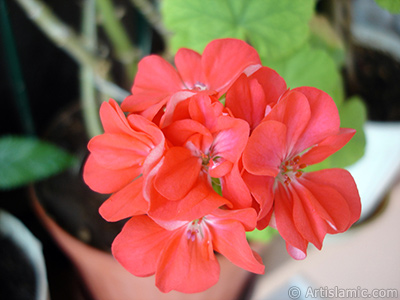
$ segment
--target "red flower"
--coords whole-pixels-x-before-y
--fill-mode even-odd
[[[287,89],[284,79],[275,71],[267,67],[262,67],[250,76],[243,74],[238,78],[227,92],[226,97],[226,107],[230,110],[234,117],[246,120],[249,124],[252,131],[263,119],[277,102],[281,96]]]
[[[128,271],[137,276],[145,277],[155,274],[156,286],[163,292],[174,290],[186,293],[194,293],[204,291],[216,283],[219,277],[219,264],[214,254],[214,250],[222,254],[235,264],[251,272],[259,274],[264,273],[264,267],[258,254],[252,251],[247,242],[244,230],[251,230],[255,227],[256,214],[253,209],[248,209],[232,211],[217,209],[212,213],[202,218],[189,222],[176,221],[163,223],[159,225],[147,216],[135,216],[128,221],[121,232],[116,238],[112,246],[113,255]]]
[[[190,119],[177,120],[163,130],[171,148],[166,151],[164,160],[157,173],[154,183],[156,190],[164,197],[173,201],[186,197],[200,178],[206,181],[211,189],[211,178],[220,178],[229,173],[234,165],[239,159],[247,142],[249,133],[248,124],[242,120],[223,115],[218,107],[214,105],[208,95],[200,94],[190,99],[189,108]]]
[[[221,253],[238,266],[255,273],[264,273],[264,267],[259,256],[250,249],[244,233],[255,228],[262,229],[269,225],[276,227],[286,242],[288,252],[296,259],[305,258],[308,244],[312,243],[320,250],[325,235],[346,231],[359,217],[361,208],[359,196],[353,178],[345,169],[331,169],[306,173],[306,167],[320,162],[344,146],[354,136],[355,130],[341,128],[337,109],[332,99],[325,93],[314,88],[304,87],[288,91],[284,80],[275,71],[261,66],[257,52],[244,42],[233,39],[222,39],[211,42],[201,55],[189,49],[180,49],[175,58],[176,69],[160,57],[152,55],[142,60],[130,95],[122,104],[122,109],[130,114],[126,116],[114,100],[102,104],[100,113],[105,133],[93,138],[89,143],[90,154],[84,169],[84,180],[94,191],[113,195],[100,206],[100,213],[109,222],[131,217],[112,245],[113,254],[124,267],[136,276],[149,276],[155,274],[156,284],[162,292],[174,290],[190,293],[203,291],[217,283],[220,267],[213,251]],[[226,93],[226,107],[218,100]]]
[[[193,50],[185,49],[180,49],[175,56],[175,63],[177,70],[161,57],[155,55],[147,56],[139,62],[138,72],[132,87],[132,94],[125,99],[121,106],[123,110],[129,112],[140,113],[151,121],[156,115],[169,101],[171,97],[178,92],[183,91],[190,91],[194,93],[205,91],[209,94],[216,94],[218,97],[225,93],[228,88],[239,75],[247,69],[246,72],[251,73],[261,66],[259,57],[256,51],[246,43],[242,41],[234,39],[221,39],[210,42],[206,47],[202,56]],[[187,92],[184,97],[189,97]]]
[[[344,146],[354,134],[355,130],[339,128],[340,122],[336,107],[332,99],[325,93],[313,88],[305,87],[295,89],[285,94],[279,102],[258,126],[254,130],[243,153],[243,162],[246,172],[243,177],[256,200],[260,206],[261,218],[258,227],[264,227],[268,224],[270,216],[274,211],[276,226],[282,237],[286,240],[289,253],[295,258],[300,259],[305,258],[308,241],[312,243],[320,250],[326,233],[336,233],[346,231],[359,217],[361,208],[358,192],[352,176],[344,169],[331,169],[308,173],[303,170],[306,166],[320,162]]]
[[[160,178],[160,168],[163,164],[163,160],[149,173],[144,190],[145,197],[149,199],[150,205],[148,215],[154,220],[158,222],[171,222],[175,220],[181,220],[188,221],[200,218],[220,207],[227,205],[231,205],[231,203],[214,191],[205,173],[199,173],[195,174],[194,182],[190,181],[191,186],[185,194],[180,192],[179,189],[187,186],[187,177],[178,177],[171,175],[175,180],[168,191],[169,195],[176,195],[180,193],[179,197],[173,198],[168,198],[163,195],[157,188],[156,179]],[[187,156],[181,157],[177,154],[176,158],[185,161]],[[185,149],[175,147],[171,149]],[[169,176],[164,174],[161,176]]]
[[[115,221],[138,214],[145,214],[148,209],[148,201],[144,199],[142,191],[144,179],[142,175],[148,173],[158,162],[164,153],[165,147],[165,139],[163,134],[157,126],[141,116],[132,114],[126,117],[115,101],[111,99],[109,103],[104,102],[100,109],[101,120],[104,128],[104,134],[95,137],[88,143],[88,148],[91,152],[85,165],[83,175],[86,184],[96,192],[113,195],[101,206],[100,212],[107,221]]]

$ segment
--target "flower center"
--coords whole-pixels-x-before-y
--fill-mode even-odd
[[[202,91],[207,90],[207,86],[204,84],[200,82],[196,82],[193,87],[192,90],[198,91]]]
[[[202,161],[202,165],[204,169],[205,168],[207,167],[209,163],[211,158],[209,154],[202,153],[201,152],[200,157]]]
[[[192,241],[193,243],[198,237],[200,240],[201,241],[202,240],[204,236],[201,223],[203,218],[202,218],[194,220],[190,223],[189,224],[187,228],[186,235],[187,239]]]
[[[298,178],[302,176],[303,172],[303,170],[301,170],[308,166],[307,165],[303,163],[304,164],[299,164],[300,160],[300,156],[297,156],[292,159],[286,161],[281,164],[280,168],[280,172],[278,175],[278,180],[285,184],[287,186],[296,178]]]

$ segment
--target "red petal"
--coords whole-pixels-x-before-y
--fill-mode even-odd
[[[286,244],[287,252],[289,253],[291,257],[297,260],[302,260],[306,258],[307,254],[307,253],[287,243]]]
[[[150,146],[154,146],[164,141],[164,137],[162,132],[159,127],[152,122],[145,118],[139,115],[134,114],[130,114],[127,118],[129,124],[131,128],[135,130],[135,135],[139,138],[145,142]]]
[[[306,97],[302,94],[294,91],[290,91],[285,93],[283,97],[275,107],[271,111],[266,117],[265,120],[274,120],[282,123],[287,126],[287,156],[291,157],[306,149],[294,149],[294,146],[302,134],[308,123],[310,119],[310,110],[308,102]]]
[[[276,229],[276,227],[274,215],[274,211],[272,208],[264,217],[258,220],[256,228],[259,230],[263,230],[264,229],[268,226],[272,227],[272,228]]]
[[[176,93],[171,97],[163,115],[160,122],[160,127],[163,128],[168,126],[175,121],[179,120],[188,119],[190,118],[188,106],[189,106],[189,99],[196,94],[192,92],[188,91],[181,91]]]
[[[204,125],[208,129],[212,132],[217,122],[217,118],[221,115],[224,108],[222,104],[218,101],[213,101],[212,96],[205,93],[198,93],[191,98],[189,106],[190,118]]]
[[[111,99],[110,98],[109,102],[103,102],[100,108],[100,116],[102,123],[104,129],[106,133],[117,134],[126,134],[131,135],[133,131],[132,130],[129,125],[123,112],[115,100]]]
[[[286,126],[282,123],[275,121],[265,121],[258,126],[253,132],[249,139],[246,147],[243,153],[243,163],[246,170],[251,173],[256,175],[273,176],[277,176],[279,172],[279,168],[286,155]]]
[[[164,113],[163,109],[165,106],[170,100],[171,96],[169,94],[168,96],[158,101],[158,102],[139,112],[134,112],[139,114],[145,118],[155,123],[155,124],[159,124],[159,120],[162,116]],[[133,98],[132,101],[136,101],[135,100],[133,96],[128,96],[124,101],[128,102],[129,98]]]
[[[308,243],[298,231],[295,225],[293,218],[293,198],[292,194],[288,192],[282,184],[278,183],[277,189],[276,190],[274,208],[276,224],[277,229],[284,240],[289,244],[294,247],[300,249],[304,253],[306,253]]]
[[[182,48],[177,51],[175,58],[175,64],[178,71],[187,89],[193,89],[196,83],[204,83],[204,79],[202,71],[201,56],[200,54],[194,51],[189,49]]]
[[[213,246],[215,250],[223,255],[230,261],[236,265],[248,271],[258,274],[263,274],[265,269],[265,268],[258,254],[252,251],[246,239],[245,231],[243,225],[239,222],[235,220],[231,220],[223,219],[219,220],[216,218],[209,221],[209,227],[212,237]],[[256,215],[254,212],[254,218]]]
[[[246,208],[252,206],[252,198],[250,194],[249,190],[247,186],[244,182],[241,176],[238,167],[237,162],[232,168],[230,172],[220,179],[222,187],[222,193],[224,197],[230,201],[233,205],[232,209]]]
[[[138,69],[132,89],[132,96],[125,99],[121,106],[124,111],[135,112],[140,112],[158,103],[167,97],[184,88],[182,81],[177,72],[169,63],[159,56],[154,55],[150,55],[141,60],[138,65]]]
[[[165,154],[164,162],[156,175],[155,184],[157,191],[169,200],[178,200],[186,196],[192,188],[194,184],[198,179],[201,167],[201,159],[192,155],[191,151],[182,147],[172,147]]]
[[[266,217],[269,218],[270,216],[270,212],[273,207],[274,199],[273,191],[273,187],[275,180],[275,178],[271,176],[261,176],[253,175],[245,171],[242,176],[250,191],[252,195],[255,199],[259,205],[260,209],[259,210],[258,219],[261,220]],[[268,226],[269,221],[267,222],[262,222]]]
[[[83,176],[85,183],[93,190],[100,193],[109,194],[113,193],[123,188],[140,175],[140,169],[136,168],[137,167],[131,168],[121,169],[117,170],[107,169],[102,166],[94,159],[92,155],[89,155],[84,167]]]
[[[340,128],[340,132],[336,135],[330,136],[312,148],[307,152],[301,156],[300,164],[304,163],[305,164],[310,165],[318,163],[324,160],[331,155],[339,150],[345,145],[349,142],[349,141],[354,135],[356,131],[353,129],[344,128]]]
[[[222,116],[217,119],[217,124],[213,132],[214,139],[212,147],[212,156],[219,156],[234,163],[238,161],[247,143],[249,134],[249,128],[248,123],[243,120],[234,118],[227,116]]]
[[[312,243],[319,249],[321,249],[323,240],[327,232],[327,224],[319,215],[312,206],[309,199],[300,191],[303,187],[301,185],[297,185],[295,190],[293,187],[290,191],[293,201],[293,218],[296,228],[301,235],[308,241]],[[294,183],[291,184],[294,186]]]
[[[198,122],[189,119],[187,120],[180,120],[173,123],[169,126],[163,129],[165,135],[167,139],[172,145],[177,146],[183,146],[194,136],[201,136],[200,140],[200,144],[195,145],[198,149],[203,151],[209,148],[212,142],[213,138],[211,134],[208,129]]]
[[[327,169],[321,171],[306,173],[303,174],[304,178],[318,185],[327,186],[331,187],[341,194],[346,201],[348,205],[350,212],[349,222],[348,226],[345,230],[349,227],[355,222],[359,219],[361,212],[361,206],[360,197],[358,192],[357,187],[353,178],[349,172],[343,169]]]
[[[211,42],[207,45],[203,53],[202,59],[202,63],[205,77],[207,82],[205,82],[208,86],[210,90],[218,91],[220,95],[224,94],[229,87],[240,75],[246,68],[252,65],[261,65],[260,59],[256,50],[243,41],[235,39],[219,39]]]
[[[230,220],[230,221],[234,220],[240,222],[244,227],[246,231],[250,231],[254,229],[256,225],[257,218],[257,214],[253,208],[246,208],[242,209],[235,210],[217,209],[215,210],[207,216],[208,219],[213,220],[217,222],[224,220]]]
[[[139,139],[133,136],[110,134],[105,133],[91,139],[88,145],[88,148],[95,160],[102,166],[109,169],[121,169],[131,167],[135,167],[140,168],[151,149],[148,145]]]
[[[300,92],[306,96],[310,105],[311,113],[310,121],[308,123],[301,137],[296,144],[297,154],[320,142],[329,136],[339,134],[340,119],[336,105],[332,99],[327,93],[312,87],[301,87],[292,90],[295,91]]]
[[[227,92],[226,97],[226,106],[232,113],[234,117],[242,119],[248,122],[252,131],[258,125],[264,117],[264,114],[267,103],[265,97],[264,90],[257,80],[248,78],[245,74],[242,74]]]
[[[112,245],[112,254],[123,267],[136,276],[140,276],[142,277],[149,276],[155,273],[157,262],[163,249],[165,248],[171,236],[172,232],[166,230],[158,225],[146,216],[137,216],[131,218],[125,225],[120,233],[115,239]]]
[[[209,168],[208,173],[211,177],[216,178],[220,178],[224,176],[231,171],[234,164],[232,162],[228,161],[223,161],[223,159],[218,159],[216,160],[211,160],[209,164]],[[220,160],[222,161],[217,161]]]
[[[211,149],[212,160],[209,165],[209,173],[211,177],[219,178],[227,174],[233,166],[240,158],[248,140],[249,130],[248,124],[243,120],[221,115],[218,119],[217,124],[215,128],[214,139]]]
[[[100,206],[99,211],[102,217],[106,220],[112,222],[121,220],[136,215],[144,214],[147,212],[149,204],[143,197],[143,177],[140,177],[119,191],[114,194],[109,198]]]
[[[217,194],[209,185],[205,178],[199,177],[198,181],[193,186],[186,196],[184,198],[174,201],[169,201],[163,197],[152,195],[149,214],[154,220],[158,221],[185,220],[189,221],[198,219],[224,205],[230,205],[229,201]]]
[[[170,242],[163,252],[157,267],[156,276],[156,286],[164,293],[174,290],[185,293],[197,293],[205,290],[216,284],[219,278],[220,266],[212,250],[211,236],[206,228],[203,232],[204,235],[202,239],[197,238],[193,241],[187,238],[185,230],[177,230]]]
[[[301,193],[303,198],[307,198],[314,211],[315,210],[321,218],[325,219],[335,232],[344,232],[350,225],[350,212],[348,204],[341,194],[333,188],[329,186],[314,183],[312,180],[307,179],[307,176],[303,176],[299,179],[299,183],[305,188],[298,192]]]
[[[249,77],[252,79],[256,79],[263,89],[265,97],[266,105],[270,105],[272,108],[276,104],[283,93],[287,90],[287,86],[285,80],[274,70],[264,66],[258,70]],[[265,109],[264,107],[263,111],[264,113]]]

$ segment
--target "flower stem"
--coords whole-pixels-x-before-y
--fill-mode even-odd
[[[84,65],[91,68],[96,75],[104,79],[110,68],[110,64],[107,60],[99,58],[88,51],[82,46],[82,42],[74,31],[55,16],[47,5],[46,5],[40,0],[16,0],[25,11],[30,18],[47,36],[51,40],[66,52],[81,65]]]
[[[137,51],[130,41],[129,37],[117,16],[113,5],[110,0],[96,0],[97,6],[102,17],[103,26],[113,46],[116,51],[117,58],[124,67],[127,76],[130,82],[133,79],[136,73],[136,67],[138,55]]]
[[[94,76],[92,68],[82,65],[80,68],[81,103],[86,132],[89,138],[101,134],[102,130],[98,112],[99,104],[96,100],[96,96]],[[82,35],[85,41],[85,49],[91,53],[94,53],[96,49],[97,39],[96,24],[95,20],[96,16],[96,11],[95,0],[85,0],[83,4],[82,25]]]

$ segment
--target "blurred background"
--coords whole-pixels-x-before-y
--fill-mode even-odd
[[[400,28],[400,11],[391,10],[373,0],[315,0],[315,13],[327,20],[342,42],[331,47],[332,56],[340,61],[339,74],[343,77],[344,98],[359,97],[366,106],[366,123],[361,125],[365,129],[366,147],[360,159],[347,166],[356,179],[361,195],[365,202],[361,221],[349,232],[337,237],[327,238],[322,252],[311,250],[306,261],[298,262],[291,260],[287,254],[282,239],[275,237],[265,257],[267,274],[254,282],[252,294],[241,295],[242,299],[290,299],[288,291],[291,286],[299,287],[303,293],[298,299],[304,296],[304,289],[310,286],[319,287],[363,288],[400,289],[400,237],[398,233],[400,206]],[[8,17],[16,50],[8,49],[10,40],[3,30],[0,51],[0,94],[2,98],[0,112],[0,135],[34,136],[45,140],[48,128],[59,114],[80,101],[80,67],[61,45],[55,45],[36,25],[17,1],[1,0],[2,28],[7,26],[4,15]],[[16,217],[33,235],[32,243],[38,242],[43,252],[50,299],[91,299],[91,295],[82,283],[82,279],[71,262],[55,243],[34,212],[28,185],[0,190],[0,208]],[[143,46],[142,55],[152,53],[165,53],[167,46],[160,32],[149,24],[138,8],[122,0],[113,0],[116,12],[135,44]],[[27,273],[22,261],[9,255],[19,251],[2,237],[0,241],[0,298],[25,286],[27,293],[9,299],[37,299],[31,297],[35,290],[34,275]],[[83,1],[51,1],[44,1],[60,19],[76,31],[80,31]],[[128,93],[132,82],[123,78],[123,66],[117,62],[113,64],[110,73],[121,89],[120,94]],[[113,54],[106,40],[107,32],[99,30],[99,46],[97,53],[100,58],[107,58]],[[21,82],[16,83],[7,50],[16,54],[20,68]],[[270,66],[280,68],[280,62],[273,61]],[[5,270],[21,269],[14,275]],[[16,99],[22,90],[24,101]],[[144,31],[146,38],[140,36]]]

